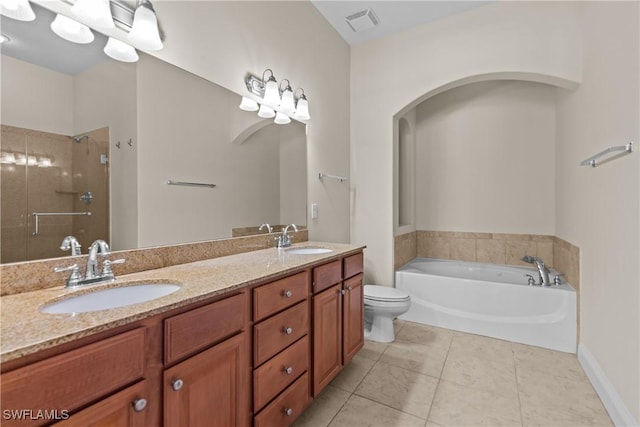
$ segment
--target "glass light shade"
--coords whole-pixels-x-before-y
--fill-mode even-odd
[[[155,51],[163,48],[163,44],[160,38],[156,14],[149,7],[142,3],[137,7],[134,15],[134,19],[132,27],[128,35],[128,40],[136,47],[143,50]]]
[[[116,60],[124,62],[136,62],[140,59],[135,49],[131,46],[119,40],[109,37],[108,41],[103,50],[110,57]]]
[[[303,96],[298,100],[296,110],[294,114],[294,118],[300,120],[309,120],[310,118],[307,99]]]
[[[23,21],[33,21],[35,18],[35,14],[28,1],[29,0],[0,0],[0,14],[12,19]]]
[[[275,112],[272,108],[267,106],[264,104],[262,104],[259,109],[258,116],[264,118],[272,118],[275,116]]]
[[[103,29],[111,29],[116,27],[112,17],[109,0],[76,0],[71,9],[73,15],[91,27]]]
[[[274,122],[277,124],[287,124],[291,122],[291,119],[285,114],[279,111],[278,111],[275,117],[275,118]]]
[[[58,14],[51,24],[51,28],[56,34],[64,39],[75,43],[84,44],[91,43],[94,39],[94,35],[88,27],[63,15]]]
[[[283,91],[281,99],[280,110],[285,114],[289,115],[294,113],[295,109],[294,95],[291,89],[288,88]]]
[[[38,167],[51,167],[52,165],[51,159],[50,158],[42,157],[38,162]]]
[[[239,107],[241,110],[248,111],[258,111],[259,107],[257,102],[249,98],[243,96],[242,99],[241,103]]]
[[[27,165],[29,166],[33,166],[38,164],[36,156],[28,156],[27,161]]]
[[[278,87],[277,83],[274,77],[270,77],[265,86],[264,103],[273,107],[277,107],[280,103],[280,99]]]
[[[27,163],[27,157],[23,154],[18,154],[15,158],[15,164],[18,165],[26,165]]]
[[[16,157],[14,153],[8,152],[3,152],[0,158],[0,163],[7,164],[15,164],[16,162]]]
[[[0,34],[0,44],[10,41],[9,37],[5,36],[4,34]]]

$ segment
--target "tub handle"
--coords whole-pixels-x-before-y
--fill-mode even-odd
[[[563,284],[561,277],[566,276],[563,274],[557,274],[559,275],[555,275],[553,282],[556,286]]]
[[[529,274],[526,274],[526,275],[528,278],[528,285],[531,286],[536,285],[536,284],[535,280],[533,276]]]

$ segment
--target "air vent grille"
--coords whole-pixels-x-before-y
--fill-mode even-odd
[[[379,25],[380,21],[371,8],[369,8],[364,10],[357,12],[346,17],[345,19],[350,28],[355,32],[360,32],[374,27]]]

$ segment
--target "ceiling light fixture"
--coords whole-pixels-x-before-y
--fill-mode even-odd
[[[280,81],[280,89],[271,69],[267,69],[263,72],[262,79],[250,74],[245,79],[245,83],[249,92],[259,98],[257,102],[250,98],[243,96],[239,108],[245,111],[254,111],[258,110],[258,116],[264,118],[275,118],[274,122],[277,124],[287,124],[291,122],[291,116],[297,120],[310,120],[308,101],[302,88],[298,88],[294,94],[289,79],[284,79]],[[297,91],[301,91],[300,95],[296,97]],[[265,77],[270,74],[268,78]]]
[[[35,18],[35,14],[28,1],[29,0],[0,0],[0,14],[12,19],[23,21],[33,21]]]
[[[138,0],[131,29],[128,36],[130,42],[139,49],[152,51],[161,50],[163,46],[160,36],[157,19],[154,8],[149,0]]]
[[[94,39],[94,35],[88,27],[72,19],[60,14],[57,14],[55,19],[51,24],[52,31],[62,38],[75,43],[84,44],[91,43]]]

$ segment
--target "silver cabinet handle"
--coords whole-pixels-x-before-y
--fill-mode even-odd
[[[287,416],[291,416],[293,413],[293,409],[291,408],[285,408],[284,410],[284,414]]]
[[[293,331],[294,330],[290,327],[285,327],[283,331],[286,335],[291,335]]]
[[[144,410],[146,408],[147,404],[147,400],[143,398],[140,398],[133,401],[132,404],[135,412],[140,412]]]
[[[341,295],[345,295],[346,294],[346,290],[343,289],[340,291]]]
[[[290,375],[292,374],[293,370],[293,368],[291,367],[285,367],[283,370],[285,374]]]
[[[348,286],[347,289],[348,291],[352,291],[352,286]]]
[[[291,298],[293,294],[291,290],[286,290],[285,292],[284,290],[283,296],[287,298]]]
[[[174,391],[178,391],[182,388],[184,384],[183,380],[179,379],[174,379],[171,384],[172,388]]]

